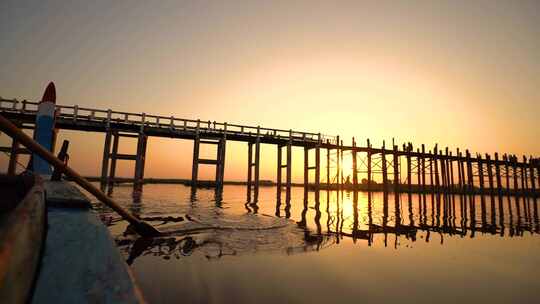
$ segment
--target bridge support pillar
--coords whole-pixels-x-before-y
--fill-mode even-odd
[[[102,190],[104,190],[106,186],[107,182],[107,175],[109,167],[110,152],[112,132],[108,130],[105,134],[104,147],[102,160],[101,175],[100,181]]]
[[[489,187],[489,193],[492,194],[493,194],[494,188],[494,184],[492,167],[492,163],[491,156],[488,154],[486,154],[486,165],[488,177]]]
[[[411,190],[412,184],[412,178],[411,153],[413,148],[412,147],[411,143],[407,143],[409,144],[406,146],[406,160],[407,180],[407,191],[410,193],[412,189]]]
[[[455,191],[455,187],[454,170],[454,162],[452,153],[450,150],[449,154],[450,158],[449,159],[449,173],[450,185],[452,193]]]
[[[472,165],[471,156],[468,150],[466,150],[466,158],[467,168],[468,184],[468,188],[471,193],[474,193],[474,178],[473,174]]]
[[[314,170],[314,181],[315,191],[318,192],[320,184],[320,147],[318,144],[314,147],[309,147],[305,146],[304,149],[304,192],[305,198],[308,192],[309,184],[309,174],[311,170]],[[315,162],[314,166],[310,166],[309,161],[309,150],[315,149]]]
[[[383,187],[383,191],[387,191],[387,186],[388,182],[387,177],[387,166],[385,152],[385,146],[383,141],[383,144],[381,152],[381,159],[382,173]]]
[[[399,192],[400,180],[399,163],[398,149],[397,145],[393,145],[393,163],[394,187],[394,192]]]
[[[478,172],[479,176],[479,180],[480,194],[483,195],[485,190],[484,187],[484,172],[482,158],[480,154],[477,155]]]
[[[260,156],[260,139],[258,135],[254,143],[250,142],[248,144],[248,173],[247,190],[247,194],[248,202],[252,201],[251,200],[251,193],[253,189],[253,202],[258,202],[259,186],[260,182],[259,178],[260,178],[259,174]]]
[[[530,178],[532,194],[534,196],[536,196],[536,186],[535,167],[535,162],[533,158],[529,159],[529,166]]]
[[[199,165],[214,165],[216,171],[215,175],[214,186],[218,195],[220,196],[223,185],[224,179],[224,175],[226,143],[226,138],[225,134],[222,138],[217,139],[215,138],[201,138],[197,131],[194,141],[193,155],[192,174],[191,187],[192,185],[192,197],[196,192],[196,187],[199,185],[198,174]],[[204,159],[200,158],[200,148],[201,144],[212,145],[217,145],[216,159]]]
[[[199,156],[200,142],[200,138],[198,132],[197,133],[194,140],[193,150],[192,167],[192,174],[191,183],[192,187],[196,188],[198,184],[198,174]]]
[[[505,174],[504,173],[505,179],[505,188],[506,194],[509,194],[510,188],[510,180],[509,165],[507,153],[503,155],[504,166],[504,170]]]
[[[116,172],[116,165],[118,156],[119,136],[118,132],[114,132],[113,135],[113,144],[112,151],[110,155],[110,162],[111,160],[109,175],[107,179],[108,184],[109,188],[113,186]]]
[[[372,160],[371,158],[372,154],[371,145],[369,139],[367,139],[367,147],[368,149],[366,157],[367,157],[367,185],[368,193],[371,189],[372,179]]]
[[[352,154],[352,171],[353,177],[352,175],[353,183],[353,191],[355,191],[355,194],[358,189],[358,176],[357,159],[357,155],[355,138],[353,136],[352,141],[352,147],[353,145]]]
[[[224,178],[226,147],[226,136],[224,135],[220,140],[218,144],[217,154],[216,175],[215,173],[216,187],[219,191],[223,188]]]
[[[304,147],[304,175],[303,173],[304,181],[303,183],[304,187],[304,197],[307,197],[307,195],[309,184],[309,168],[310,170],[309,163],[309,149],[308,147]]]
[[[521,182],[522,194],[525,195],[527,191],[528,185],[525,167],[526,167],[526,162],[527,160],[525,156],[523,156],[523,162],[524,163],[520,164],[521,180]]]
[[[518,175],[517,170],[517,157],[514,155],[513,154],[510,158],[512,170],[513,180],[513,191],[514,195],[518,195],[519,193]]]
[[[330,190],[330,186],[331,182],[330,177],[330,157],[331,149],[327,146],[329,145],[329,141],[327,139],[326,160],[326,178],[327,190]]]
[[[498,195],[501,195],[502,191],[501,171],[500,168],[499,157],[498,153],[496,153],[494,154],[495,160],[494,162],[495,166],[495,175],[497,191]]]
[[[16,168],[18,160],[19,153],[18,152],[20,145],[18,141],[14,139],[12,139],[12,144],[11,144],[9,161],[8,166],[7,174],[10,175],[15,175],[16,173]]]
[[[439,164],[438,148],[436,144],[433,151],[433,162],[434,167],[435,189],[437,192],[441,189],[439,189],[440,185],[439,168],[438,162]]]
[[[142,185],[144,177],[145,162],[146,154],[147,138],[148,138],[145,134],[141,132],[138,137],[137,150],[135,162],[134,177],[134,184],[136,188],[140,188]]]
[[[422,169],[421,162],[420,150],[418,147],[416,151],[418,156],[416,158],[416,166],[417,172],[416,170],[417,176],[416,180],[417,182],[417,190],[420,189],[422,189]]]

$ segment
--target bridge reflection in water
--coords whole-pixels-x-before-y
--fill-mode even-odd
[[[183,225],[200,216],[205,216],[211,223],[221,217],[230,222],[230,209],[240,216],[233,221],[240,223],[243,217],[256,215],[263,219],[269,216],[275,220],[283,220],[288,223],[286,228],[280,227],[261,231],[257,229],[224,229],[216,228],[174,233],[168,237],[153,239],[135,239],[134,235],[117,238],[118,245],[131,263],[140,255],[160,256],[165,259],[180,258],[197,252],[210,259],[247,254],[270,252],[292,254],[322,250],[331,246],[337,246],[345,240],[361,245],[397,248],[414,246],[414,242],[433,242],[444,245],[446,237],[471,238],[489,236],[512,238],[540,233],[537,198],[513,196],[452,195],[435,193],[429,194],[404,194],[334,191],[317,192],[305,192],[302,200],[282,200],[280,194],[275,201],[248,202],[243,205],[232,202],[223,203],[220,196],[207,207],[201,208],[201,200],[210,202],[207,197],[202,198],[192,197],[193,202],[180,209],[182,216],[174,217],[164,210],[161,217],[145,217],[144,211],[141,217],[165,228],[169,225]],[[131,202],[131,210],[140,210],[142,202],[139,197]]]

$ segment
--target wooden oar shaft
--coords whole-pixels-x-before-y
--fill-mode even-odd
[[[149,226],[149,225],[141,221],[119,205],[100,190],[89,182],[83,177],[60,160],[34,140],[19,129],[7,119],[0,114],[0,128],[7,134],[18,141],[31,151],[47,161],[58,170],[68,176],[79,185],[115,211],[137,229],[139,233],[140,233],[140,230],[148,229],[148,227],[143,227],[142,229],[138,229],[142,226]]]

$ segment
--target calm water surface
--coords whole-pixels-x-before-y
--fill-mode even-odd
[[[537,202],[532,199],[516,198],[415,195],[403,194],[399,196],[348,192],[309,192],[306,197],[303,188],[293,188],[291,202],[285,202],[285,192],[278,200],[275,187],[261,188],[258,204],[246,204],[246,188],[242,186],[226,186],[221,200],[216,201],[213,189],[199,189],[194,197],[189,188],[181,185],[145,185],[141,196],[134,195],[131,186],[115,187],[112,196],[131,211],[169,234],[165,237],[144,241],[128,231],[126,223],[108,210],[96,205],[99,214],[109,226],[121,251],[130,265],[147,301],[154,303],[346,303],[366,302],[433,303],[540,303],[540,230]]]

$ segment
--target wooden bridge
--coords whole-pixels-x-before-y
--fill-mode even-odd
[[[258,200],[259,186],[260,144],[271,144],[277,147],[277,189],[286,188],[286,197],[290,198],[292,167],[292,147],[304,148],[304,185],[307,192],[308,186],[318,189],[353,189],[416,192],[489,193],[534,196],[540,195],[540,158],[502,154],[472,155],[467,149],[463,152],[458,149],[454,153],[447,148],[441,149],[436,145],[427,151],[424,144],[414,150],[412,143],[405,143],[400,147],[394,143],[388,149],[384,142],[381,148],[374,148],[368,139],[365,146],[358,145],[354,137],[350,145],[345,145],[340,137],[315,133],[206,121],[117,111],[69,106],[57,105],[57,128],[87,132],[101,132],[105,134],[101,173],[102,185],[114,183],[117,160],[135,160],[134,185],[141,185],[144,177],[147,137],[152,136],[193,140],[192,186],[198,185],[198,165],[213,165],[216,169],[215,180],[216,188],[221,189],[224,177],[226,143],[230,140],[248,143],[248,172],[247,183],[248,201],[253,191],[254,202]],[[0,113],[22,128],[30,129],[34,127],[38,103],[4,99],[0,98]],[[16,141],[9,147],[0,147],[0,151],[11,153],[7,173],[14,174],[18,154],[27,153]],[[118,149],[120,137],[138,138],[136,154],[119,154]],[[215,159],[199,158],[200,144],[217,146],[217,154]],[[352,181],[345,181],[343,174],[343,160],[345,152],[352,156]],[[326,151],[326,178],[321,183],[321,149]],[[314,165],[309,162],[309,150],[315,150]],[[314,172],[314,182],[309,180],[310,171]],[[359,174],[365,174],[366,179],[358,181]],[[374,183],[374,177],[380,177],[381,183]],[[283,180],[283,168],[286,172]]]

